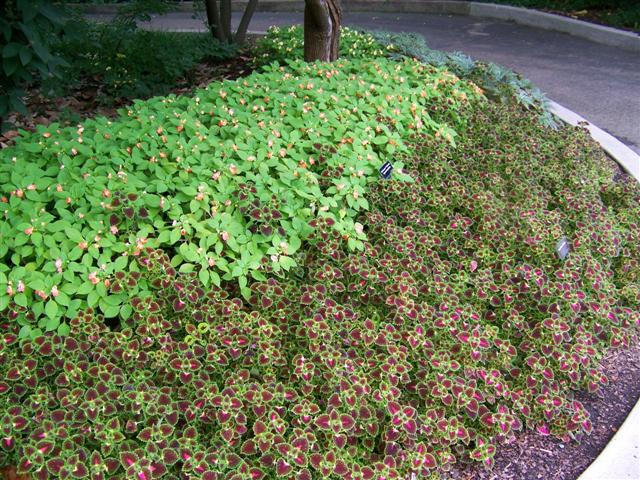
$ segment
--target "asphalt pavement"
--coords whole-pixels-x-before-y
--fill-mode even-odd
[[[462,51],[475,59],[502,64],[520,73],[532,81],[553,100],[572,110],[619,139],[640,155],[640,53],[600,44],[564,33],[524,26],[508,21],[459,15],[372,13],[348,12],[344,18],[344,25],[374,30],[385,30],[399,32],[414,32],[423,35],[431,48],[448,51]],[[154,19],[144,27],[165,30],[206,30],[203,20],[185,12],[174,12]],[[249,27],[251,31],[262,32],[272,25],[284,26],[302,23],[302,12],[282,13],[256,12]],[[234,25],[239,21],[239,14],[234,15]],[[101,15],[90,15],[97,19]]]

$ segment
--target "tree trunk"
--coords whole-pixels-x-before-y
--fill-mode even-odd
[[[221,26],[220,17],[216,0],[205,0],[205,5],[207,17],[207,22],[210,30],[212,34],[217,40],[222,41],[226,41],[223,35],[223,31]]]
[[[220,0],[220,21],[224,37],[230,43],[233,41],[231,31],[231,14],[232,16],[231,7],[231,0]]]
[[[235,41],[236,43],[241,44],[245,42],[246,37],[246,33],[251,19],[255,11],[258,1],[259,0],[250,0],[245,10],[237,30],[236,32]]]
[[[305,0],[304,23],[304,55],[305,61],[311,62],[316,60],[325,61],[334,61],[338,58],[339,50],[340,27],[342,18],[342,12],[340,0]]]

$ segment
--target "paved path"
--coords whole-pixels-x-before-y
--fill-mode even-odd
[[[431,48],[449,51],[461,51],[477,59],[498,63],[518,71],[531,80],[552,99],[581,115],[618,138],[640,154],[640,54],[603,45],[562,33],[528,27],[505,21],[475,17],[450,15],[424,14],[355,13],[345,14],[345,24],[370,29],[413,32],[422,34]],[[190,13],[175,12],[152,20],[149,28],[197,30],[205,28],[201,20],[192,18]],[[269,25],[287,25],[302,22],[302,13],[256,13],[250,26],[252,31],[265,31]]]

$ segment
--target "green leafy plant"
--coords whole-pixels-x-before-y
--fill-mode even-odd
[[[287,27],[270,27],[265,35],[257,44],[254,53],[254,62],[257,66],[271,63],[275,61],[283,64],[290,60],[303,57],[303,51],[304,41],[302,28],[297,25]],[[370,34],[342,26],[340,40],[340,51],[342,57],[353,59],[379,57],[396,50],[393,45],[384,45]]]
[[[122,97],[135,98],[146,98],[156,95],[166,94],[179,78],[185,75],[198,63],[204,61],[218,62],[232,57],[236,52],[235,48],[215,41],[205,34],[158,32],[133,29],[128,22],[98,23],[88,22],[79,18],[74,21],[74,29],[65,35],[54,47],[56,54],[67,61],[68,66],[62,81],[48,82],[43,89],[59,94],[78,89],[93,88],[99,90],[99,99],[106,104]]]
[[[542,124],[552,128],[557,128],[558,124],[549,110],[548,101],[542,92],[529,81],[511,70],[499,65],[477,62],[461,52],[448,53],[429,48],[421,35],[417,34],[382,32],[362,32],[343,27],[341,38],[341,55],[347,58],[364,58],[383,55],[396,59],[407,57],[415,58],[426,64],[448,69],[461,78],[469,80],[480,86],[491,99],[506,102],[515,100],[526,108],[536,111]],[[302,58],[303,32],[299,25],[285,28],[272,27],[258,44],[255,55],[255,62],[259,64],[274,61],[285,62],[287,58]]]
[[[168,250],[145,247],[111,278],[110,293],[122,296],[132,313],[114,329],[98,310],[82,309],[71,322],[68,337],[52,333],[19,342],[15,306],[4,312],[0,345],[0,415],[3,419],[0,464],[11,463],[34,478],[199,478],[417,478],[447,471],[456,460],[490,466],[498,445],[524,427],[567,440],[581,437],[592,429],[589,414],[571,392],[582,387],[594,393],[606,380],[597,364],[607,351],[627,344],[639,325],[640,188],[631,178],[614,179],[616,167],[577,128],[551,132],[517,106],[489,105],[470,111],[467,126],[458,130],[457,149],[428,132],[416,132],[396,154],[411,182],[397,176],[368,185],[369,207],[354,218],[367,234],[361,250],[352,250],[331,215],[310,219],[301,262],[287,275],[250,282],[248,300],[240,296],[237,284],[205,285],[196,273],[175,268]],[[571,241],[571,254],[563,262],[554,256],[557,236],[564,235]],[[329,161],[316,164],[321,179],[331,185],[337,167]],[[339,79],[345,70],[366,71],[363,63],[330,66]],[[326,73],[325,67],[311,66],[308,73]],[[329,158],[331,146],[325,145],[320,152]]]
[[[455,142],[455,126],[465,124],[458,110],[479,98],[476,87],[459,81],[451,74],[411,61],[399,63],[383,59],[348,62],[330,67],[293,62],[288,69],[276,66],[241,81],[215,84],[191,98],[170,96],[136,103],[115,122],[100,117],[73,128],[50,127],[24,136],[15,147],[0,151],[1,214],[5,217],[0,227],[0,271],[7,275],[0,283],[0,310],[10,307],[22,328],[20,336],[37,336],[44,330],[67,329],[61,319],[74,317],[80,308],[97,307],[106,317],[126,317],[132,313],[123,294],[109,291],[115,274],[136,267],[130,260],[148,246],[167,250],[173,267],[182,272],[194,271],[205,286],[235,280],[247,297],[249,279],[264,280],[266,272],[282,273],[300,265],[299,248],[310,232],[308,221],[319,216],[330,216],[351,249],[362,249],[366,235],[354,220],[360,211],[368,209],[367,192],[383,162],[404,149],[403,137],[423,129]],[[397,78],[400,88],[388,82]]]
[[[30,1],[17,0],[10,2],[3,2],[0,14],[0,49],[2,60],[2,69],[0,69],[0,131],[3,127],[3,121],[9,112],[16,111],[27,114],[22,98],[25,94],[24,88],[34,82],[38,77],[45,78],[56,75],[64,62],[52,54],[50,48],[51,38],[56,35],[64,24],[64,20],[59,11],[51,5],[51,2],[43,0]]]

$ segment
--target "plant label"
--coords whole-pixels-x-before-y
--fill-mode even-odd
[[[392,173],[393,169],[393,165],[388,161],[383,164],[383,165],[379,170],[380,174],[383,178],[387,180],[391,178]]]
[[[568,240],[565,238],[567,237],[563,237],[557,242],[556,247],[556,253],[560,260],[564,260],[568,255],[570,250],[570,246]]]

